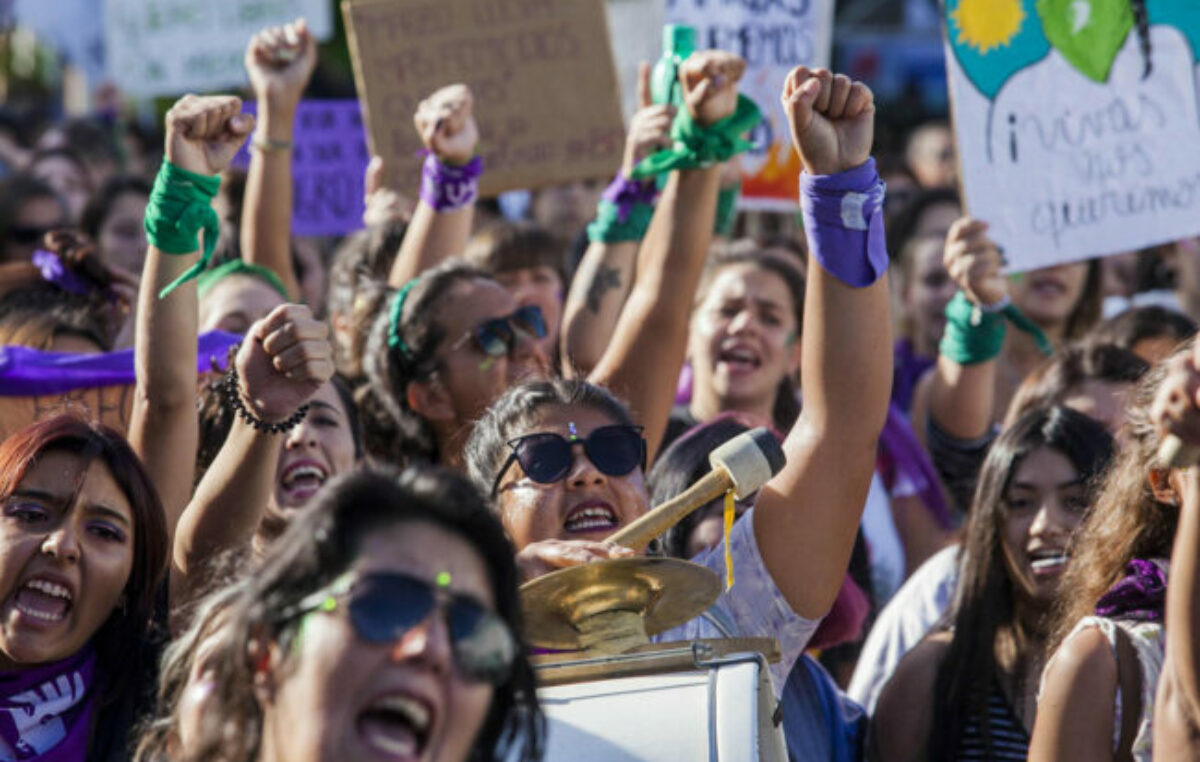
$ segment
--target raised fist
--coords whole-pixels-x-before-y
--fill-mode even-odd
[[[414,118],[416,128],[426,148],[447,164],[462,165],[470,162],[475,155],[479,136],[478,128],[473,115],[473,97],[467,85],[457,84],[442,88],[420,103]]]
[[[165,116],[166,135],[165,150],[166,158],[180,168],[204,175],[217,175],[227,167],[254,127],[253,115],[240,113],[241,100],[234,96],[199,96],[188,94],[177,101]]]
[[[332,347],[328,339],[328,329],[325,323],[314,319],[307,306],[295,304],[285,304],[278,307],[250,328],[235,358],[243,401],[254,415],[269,423],[288,419],[319,390],[333,375]]]
[[[713,124],[733,114],[737,106],[738,94],[737,84],[745,72],[746,65],[743,59],[735,54],[724,51],[711,50],[694,53],[685,60],[679,69],[679,78],[684,92],[684,102],[692,118],[699,124],[705,126]]]
[[[301,18],[291,24],[261,30],[251,40],[245,53],[245,64],[252,87],[257,97],[268,105],[278,105],[293,108],[298,104],[304,91],[310,80],[317,61],[316,41],[309,31],[305,20]]]
[[[875,110],[872,91],[865,85],[851,80],[844,75],[835,75],[827,69],[811,70],[801,65],[792,71],[785,82],[782,95],[784,109],[789,121],[793,144],[801,159],[805,170],[814,175],[834,174],[859,166],[867,161],[872,146]]]
[[[951,278],[975,305],[988,306],[1002,302],[1009,296],[1007,279],[1001,271],[1004,261],[1000,251],[987,235],[988,223],[965,216],[953,223],[948,234],[944,252],[943,263]]]

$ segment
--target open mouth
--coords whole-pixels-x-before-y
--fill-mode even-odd
[[[367,744],[386,758],[401,760],[418,759],[428,743],[433,722],[433,712],[431,707],[423,701],[405,694],[393,694],[379,698],[371,703],[357,718],[357,729]]]
[[[1030,565],[1036,576],[1059,574],[1064,571],[1069,561],[1069,555],[1064,549],[1046,549],[1029,554],[1031,561]]]
[[[325,467],[316,461],[308,460],[302,460],[291,464],[285,468],[281,476],[280,485],[285,494],[292,499],[300,501],[308,500],[318,491],[329,478],[329,474]]]
[[[750,372],[762,366],[761,359],[757,353],[744,346],[735,345],[727,348],[722,348],[717,357],[718,363],[725,365],[731,372]]]
[[[33,578],[20,587],[14,597],[14,605],[21,614],[41,622],[56,623],[64,620],[71,609],[73,600],[70,590],[64,585],[41,578]]]
[[[1065,284],[1055,278],[1034,276],[1031,282],[1032,291],[1037,295],[1044,298],[1055,298],[1066,294],[1067,290]]]
[[[564,528],[567,533],[576,534],[613,531],[618,527],[619,521],[615,510],[608,504],[601,501],[588,501],[577,506],[569,512],[564,523]]]

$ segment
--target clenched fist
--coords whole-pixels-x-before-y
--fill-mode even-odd
[[[785,113],[788,117],[793,144],[802,161],[805,170],[814,175],[835,174],[861,165],[869,159],[873,136],[875,107],[872,93],[866,85],[851,80],[844,75],[835,75],[827,69],[814,70],[801,66],[792,71],[785,82],[782,98]]]
[[[473,115],[473,97],[469,88],[461,83],[442,88],[420,103],[414,118],[416,128],[426,148],[447,164],[462,165],[471,161],[475,154],[479,136],[478,128]]]
[[[165,116],[166,135],[165,150],[166,158],[177,167],[203,175],[217,175],[226,169],[254,126],[254,117],[240,112],[242,101],[234,96],[199,96],[188,94],[177,101]]]

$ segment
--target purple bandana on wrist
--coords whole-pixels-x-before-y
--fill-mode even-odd
[[[639,204],[652,205],[657,197],[657,186],[653,178],[641,180],[633,180],[626,177],[623,172],[619,172],[611,183],[602,194],[602,199],[611,203],[617,208],[617,217],[619,222],[623,223],[627,222],[635,206]]]
[[[802,171],[800,182],[800,193],[805,231],[813,254],[823,268],[847,285],[856,288],[872,285],[886,270],[888,263],[882,210],[886,186],[878,176],[874,159],[870,158],[863,165],[834,175],[812,175]]]
[[[59,255],[49,251],[38,249],[32,254],[32,262],[39,269],[44,280],[55,285],[62,290],[77,295],[87,295],[91,290],[85,282],[65,267]]]
[[[422,170],[422,179],[420,187],[420,198],[436,211],[441,212],[451,211],[464,208],[474,203],[478,195],[478,179],[482,173],[482,158],[478,155],[465,165],[455,166],[444,164],[433,154],[429,152],[425,159]]]
[[[1141,559],[1133,559],[1126,566],[1127,575],[1114,584],[1099,600],[1095,609],[1096,614],[1105,618],[1155,622],[1162,622],[1164,614],[1166,601],[1167,577],[1162,567],[1157,562]]]

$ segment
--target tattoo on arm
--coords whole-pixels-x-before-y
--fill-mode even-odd
[[[586,301],[588,309],[595,314],[600,312],[602,300],[607,292],[621,287],[620,269],[601,264],[597,270],[586,295]]]

